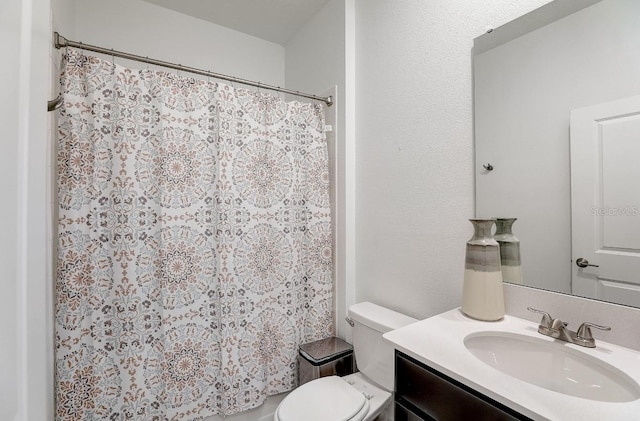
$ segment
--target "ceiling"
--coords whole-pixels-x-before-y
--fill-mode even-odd
[[[284,46],[290,38],[322,8],[330,0],[145,0],[145,1],[223,26]]]

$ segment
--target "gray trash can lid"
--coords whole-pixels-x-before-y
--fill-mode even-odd
[[[304,344],[299,347],[299,354],[315,366],[318,366],[332,361],[342,357],[352,352],[353,348],[352,345],[339,338],[333,337],[327,338]]]

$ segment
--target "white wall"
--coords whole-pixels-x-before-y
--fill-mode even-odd
[[[346,163],[354,160],[348,151],[353,148],[355,140],[352,131],[354,124],[353,119],[348,120],[346,116],[353,113],[353,95],[346,90],[346,83],[350,71],[347,67],[346,52],[349,44],[354,41],[347,35],[347,28],[353,24],[347,19],[352,15],[353,1],[331,0],[286,44],[285,64],[286,86],[291,89],[313,93],[322,93],[335,86],[337,90],[333,106],[325,108],[328,121],[336,115],[337,120],[333,128],[335,136],[328,136],[331,168],[332,172],[332,197],[338,200],[332,200],[335,251],[334,255],[336,260],[334,277],[336,284],[335,291],[337,335],[350,341],[350,331],[344,320],[348,306],[353,303],[355,282],[353,271],[355,263],[351,257],[354,250],[353,222],[352,218],[355,210],[354,202],[355,196],[347,194],[348,188],[352,190],[354,181],[353,168]]]
[[[474,215],[474,201],[471,52],[474,38],[485,32],[488,27],[496,27],[543,4],[549,0],[495,0],[478,2],[443,0],[408,0],[401,2],[390,0],[356,0],[356,69],[357,194],[356,198],[357,266],[356,300],[372,300],[420,319],[460,305],[465,243],[472,235],[471,224],[466,220]]]
[[[477,210],[480,215],[515,216],[519,218],[513,230],[521,241],[525,284],[561,292],[571,292],[571,229],[569,115],[573,109],[640,94],[640,57],[636,41],[640,38],[640,2],[633,0],[605,0],[565,18],[478,55],[475,62],[477,156],[479,163],[490,162],[496,167],[492,173],[477,175]]]
[[[2,338],[7,338],[0,349],[0,376],[3,380],[0,384],[0,419],[15,419],[18,409],[18,391],[14,386],[17,382],[17,357],[18,348],[14,342],[18,337],[18,326],[15,320],[17,315],[17,301],[19,281],[17,279],[18,268],[17,259],[18,255],[17,244],[19,233],[17,225],[18,217],[18,208],[17,204],[20,186],[17,184],[19,148],[19,127],[16,123],[20,114],[19,108],[9,101],[0,101],[0,122],[3,127],[3,137],[9,141],[3,143],[3,152],[0,156],[0,167],[5,175],[0,178],[0,191],[5,205],[0,207],[0,220],[5,221],[0,256],[0,268],[2,268],[3,292],[0,296],[0,334]],[[4,53],[7,58],[4,65],[0,67],[0,81],[5,98],[13,98],[18,101],[20,90],[16,82],[19,78],[20,70],[21,1],[14,1],[2,4],[0,11],[0,33],[6,44]]]
[[[76,16],[75,7],[76,0],[51,0],[51,4],[52,24],[53,30],[58,32],[70,39],[75,40],[75,31],[76,27],[75,20]]]
[[[267,41],[139,0],[55,0],[63,4],[65,9],[73,8],[75,17],[62,19],[54,24],[63,36],[73,40],[150,57],[277,86],[284,86],[284,47]],[[135,68],[140,68],[147,65],[116,59],[116,63],[125,63]]]
[[[47,241],[49,208],[47,204],[47,164],[48,122],[45,107],[49,85],[48,53],[49,52],[49,0],[4,0],[0,6],[0,36],[4,41],[3,64],[0,68],[0,89],[3,93],[3,100],[0,104],[0,123],[3,149],[0,155],[0,167],[3,175],[0,179],[0,196],[2,200],[0,215],[3,225],[3,233],[0,245],[0,271],[2,278],[2,293],[0,297],[0,400],[0,420],[48,420],[52,419],[51,315],[48,303],[50,288],[49,257],[47,253]]]

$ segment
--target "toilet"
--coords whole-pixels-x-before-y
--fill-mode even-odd
[[[418,320],[369,302],[363,302],[350,306],[348,316],[353,323],[353,347],[359,372],[342,377],[334,376],[323,377],[304,384],[291,392],[281,402],[274,414],[274,421],[373,421],[391,404],[394,385],[394,362],[393,347],[382,339],[382,335],[387,332],[413,323]]]

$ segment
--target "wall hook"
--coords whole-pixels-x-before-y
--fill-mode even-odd
[[[489,163],[485,165],[482,166],[488,171],[491,171],[495,168]]]

